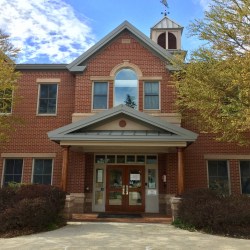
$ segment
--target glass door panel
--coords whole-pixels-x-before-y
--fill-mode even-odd
[[[109,165],[107,167],[106,202],[106,211],[129,212],[145,212],[145,177],[144,179],[145,171],[144,166],[140,166],[122,165],[117,166]]]
[[[141,192],[129,192],[129,206],[135,206],[142,205]]]
[[[122,194],[121,192],[111,191],[109,193],[109,205],[122,205]]]
[[[110,177],[109,175],[109,188],[113,188],[117,189],[118,187],[118,189],[122,187],[122,170],[120,169],[111,169],[109,173]]]

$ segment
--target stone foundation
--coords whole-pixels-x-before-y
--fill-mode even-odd
[[[66,196],[66,197],[64,213],[67,219],[69,219],[71,218],[73,213],[83,213],[84,211],[85,198],[85,194],[83,193],[72,193]]]
[[[159,213],[169,215],[167,216],[171,216],[172,215],[171,202],[171,198],[176,196],[174,195],[176,194],[160,194],[159,197]]]
[[[172,213],[172,217],[173,221],[178,217],[178,209],[179,205],[181,202],[182,198],[178,197],[172,197],[170,200]]]

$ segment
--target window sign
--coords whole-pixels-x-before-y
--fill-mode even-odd
[[[130,174],[130,180],[133,181],[140,181],[140,174]]]
[[[103,181],[103,169],[97,169],[96,172],[96,182],[98,183],[102,183]]]

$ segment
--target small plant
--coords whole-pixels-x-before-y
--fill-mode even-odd
[[[181,229],[184,229],[192,232],[196,231],[195,227],[193,225],[182,222],[179,218],[177,218],[172,222],[172,226],[173,224],[176,228],[177,227]]]

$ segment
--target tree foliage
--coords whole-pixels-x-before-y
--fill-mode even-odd
[[[128,94],[127,93],[126,100],[124,102],[126,106],[130,107],[131,108],[135,109],[137,105],[135,101],[135,97],[131,96]]]
[[[205,132],[214,133],[217,140],[231,142],[236,142],[240,144],[247,144],[246,134],[250,131],[250,4],[249,0],[212,0],[212,3],[203,20],[195,20],[190,26],[190,34],[195,36],[207,43],[192,53],[190,61],[188,64],[181,63],[182,70],[175,75],[175,80],[177,84],[178,95],[178,99],[177,103],[181,113],[185,116],[188,112],[193,112],[195,119],[201,130]]]
[[[10,43],[9,36],[4,33],[4,32],[0,30],[0,142],[5,142],[8,138],[9,132],[13,130],[15,122],[17,121],[16,116],[10,115],[16,100],[16,98],[14,94],[17,88],[17,80],[19,76],[19,73],[15,71],[15,67],[14,60],[17,56],[19,50]]]

